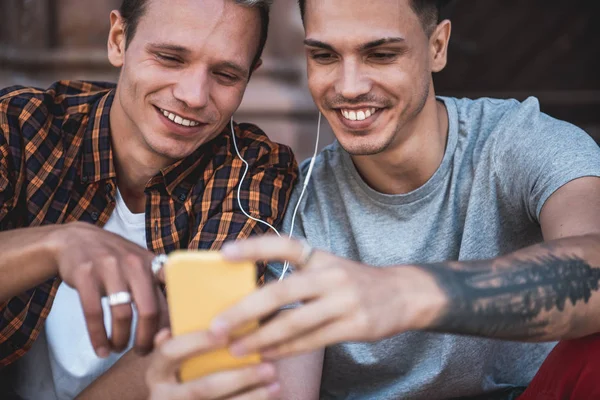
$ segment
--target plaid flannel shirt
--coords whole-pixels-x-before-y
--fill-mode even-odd
[[[114,96],[114,84],[62,81],[45,90],[17,87],[0,90],[0,231],[76,221],[84,221],[102,227],[108,220],[115,206],[116,178],[110,139],[109,112]],[[244,167],[235,152],[228,127],[224,132],[199,148],[191,155],[161,171],[146,185],[146,232],[148,249],[156,253],[168,253],[177,249],[218,249],[224,242],[267,231],[265,226],[246,217],[238,207],[237,190]],[[235,130],[240,152],[250,166],[248,175],[242,183],[240,200],[245,210],[251,215],[278,226],[282,220],[297,173],[297,165],[289,147],[271,142],[261,130],[250,124],[235,124]],[[7,301],[0,302],[0,367],[10,364],[25,354],[37,337],[51,308],[60,280],[57,276]]]

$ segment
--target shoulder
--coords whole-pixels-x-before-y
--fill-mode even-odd
[[[462,99],[444,98],[444,102],[453,104],[456,108],[458,123],[459,135],[468,138],[469,142],[478,143],[476,147],[482,150],[488,149],[493,157],[497,157],[507,153],[527,153],[543,148],[555,147],[561,143],[566,144],[577,142],[581,145],[593,147],[594,142],[583,130],[570,123],[552,117],[541,111],[539,100],[533,96],[524,100],[483,98],[477,99]]]
[[[250,123],[240,123],[234,125],[236,136],[236,141],[231,143],[235,147],[237,144],[237,149],[245,160],[250,164],[264,164],[286,166],[295,169],[297,165],[294,154],[289,146],[272,141],[262,129],[255,125]],[[223,133],[227,138],[231,139],[231,129],[229,123]],[[235,149],[233,149],[234,154],[235,156]]]
[[[487,137],[500,125],[507,120],[514,118],[513,114],[520,109],[522,103],[514,99],[477,98],[479,99],[460,98],[438,97],[445,103],[451,118],[454,114],[457,121],[459,133],[463,136]],[[532,104],[529,103],[526,105],[531,108]]]
[[[515,151],[527,153],[545,151],[549,153],[554,153],[574,145],[593,148],[597,147],[589,135],[580,128],[566,121],[557,119],[541,111],[538,99],[534,97],[530,97],[521,102],[513,100],[513,104],[505,113],[494,129],[496,137],[496,151]]]
[[[14,86],[0,90],[0,114],[4,117],[0,122],[8,124],[4,128],[11,129],[22,128],[28,126],[38,129],[47,123],[48,119],[61,119],[68,115],[75,114],[86,114],[97,100],[113,88],[113,84],[105,83],[69,81],[58,81],[46,89],[41,89],[32,87]]]
[[[521,135],[531,133],[546,133],[569,131],[574,132],[582,130],[567,122],[556,119],[542,112],[539,101],[536,97],[529,97],[525,100],[484,98],[474,99],[452,99],[456,105],[459,123],[467,126],[474,127],[497,134],[511,135]]]

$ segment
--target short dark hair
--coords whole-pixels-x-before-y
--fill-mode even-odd
[[[122,0],[121,6],[119,10],[124,22],[125,28],[126,48],[134,37],[140,19],[144,14],[146,10],[148,0]],[[267,40],[269,23],[269,18],[270,6],[273,0],[233,0],[238,4],[249,7],[257,7],[260,13],[261,23],[261,30],[258,49],[252,64],[251,68],[255,68],[261,57]]]
[[[441,9],[452,0],[409,0],[412,9],[420,18],[423,28],[428,35],[430,35],[435,27],[440,21]],[[298,0],[302,19],[304,23],[306,0]]]

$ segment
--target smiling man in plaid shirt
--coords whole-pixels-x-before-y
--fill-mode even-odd
[[[10,365],[19,374],[14,383],[22,398],[72,398],[115,363],[122,352],[132,346],[146,354],[164,315],[164,298],[155,285],[150,266],[153,256],[179,249],[219,249],[223,242],[266,232],[266,226],[246,217],[238,205],[237,187],[241,185],[240,203],[248,213],[275,226],[279,225],[296,178],[296,164],[290,148],[271,142],[257,126],[229,123],[241,100],[250,76],[259,65],[267,33],[269,2],[244,0],[176,1],[123,1],[120,11],[112,11],[108,48],[109,60],[122,70],[118,84],[61,81],[44,90],[14,86],[0,91],[0,318],[0,371]],[[140,359],[131,354],[128,366],[130,385],[117,390],[131,390]],[[240,154],[250,165],[243,181],[244,163],[237,157],[230,130],[234,129]],[[103,398],[111,398],[109,388],[103,387]],[[101,296],[109,296],[110,304],[102,303]],[[104,318],[109,308],[112,321]]]

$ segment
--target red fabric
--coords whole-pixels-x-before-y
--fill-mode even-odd
[[[549,355],[525,392],[517,400],[583,400],[600,399],[600,334],[579,339],[560,342]]]

